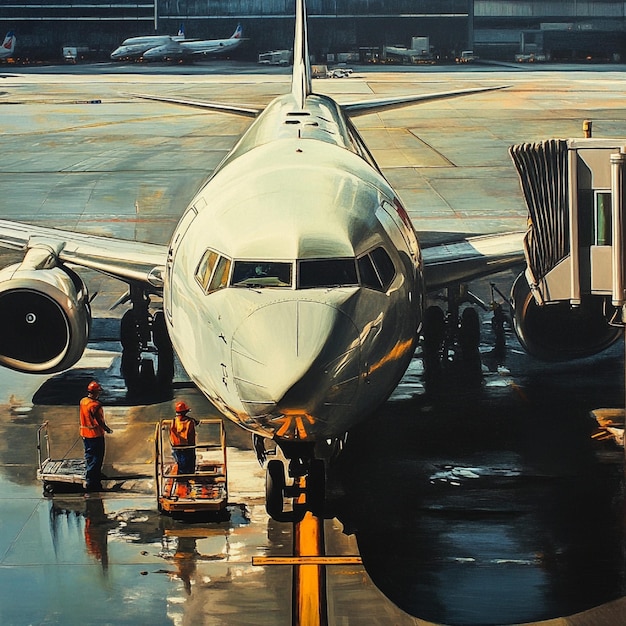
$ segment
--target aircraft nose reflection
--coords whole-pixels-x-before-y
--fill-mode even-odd
[[[336,307],[313,301],[292,300],[278,302],[258,309],[243,322],[234,334],[232,350],[233,373],[238,394],[250,417],[258,419],[267,427],[277,429],[283,427],[282,436],[289,436],[284,416],[297,415],[306,419],[299,421],[299,438],[307,438],[317,428],[323,428],[325,416],[336,405],[350,402],[357,390],[360,370],[359,334],[350,317]]]

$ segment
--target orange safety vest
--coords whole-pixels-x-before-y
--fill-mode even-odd
[[[172,446],[194,446],[196,443],[195,424],[192,418],[182,419],[177,415],[173,421],[170,431],[170,441]]]
[[[84,438],[89,438],[104,437],[104,430],[101,425],[104,421],[104,416],[101,403],[93,398],[85,397],[80,402],[80,436]]]

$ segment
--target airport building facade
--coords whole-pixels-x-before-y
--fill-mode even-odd
[[[622,1],[570,0],[541,1],[533,0],[308,0],[311,51],[317,61],[324,61],[341,53],[353,55],[351,59],[364,61],[377,58],[386,46],[410,46],[413,38],[426,36],[434,56],[444,59],[453,57],[463,50],[472,49],[483,58],[510,59],[520,53],[540,53],[556,59],[571,60],[593,59],[618,60],[625,57],[626,3]],[[256,59],[259,52],[290,47],[293,34],[294,0],[102,0],[5,0],[0,5],[0,29],[13,30],[18,38],[17,57],[39,59],[60,58],[62,46],[87,46],[92,54],[103,58],[126,37],[151,34],[176,34],[182,24],[188,38],[225,38],[231,34],[238,23],[242,23],[247,41],[237,54],[244,59]]]

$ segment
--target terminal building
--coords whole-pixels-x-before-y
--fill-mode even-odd
[[[308,0],[311,52],[317,62],[336,59],[343,53],[353,62],[379,60],[386,46],[410,47],[413,40],[427,41],[433,58],[445,60],[459,55],[461,50],[472,50],[482,58],[510,60],[521,54],[537,54],[553,60],[595,60],[618,61],[625,56],[626,3],[622,1],[574,0],[542,1],[538,0]],[[126,37],[154,34],[176,34],[182,24],[186,37],[208,39],[228,37],[239,22],[243,25],[246,44],[237,51],[240,59],[257,60],[259,52],[289,48],[293,35],[294,0],[100,0],[4,0],[0,5],[0,29],[13,30],[17,37],[16,58],[42,60],[59,59],[64,45],[88,48],[93,57],[108,58],[108,54]]]

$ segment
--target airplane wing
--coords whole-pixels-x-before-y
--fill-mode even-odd
[[[497,86],[495,87],[482,87],[442,92],[438,92],[430,94],[413,95],[397,97],[391,97],[365,100],[349,103],[341,104],[342,109],[351,117],[362,115],[376,113],[388,109],[397,108],[408,105],[473,94],[507,88],[509,86]]]
[[[155,292],[160,292],[163,285],[163,278],[168,250],[167,246],[71,232],[4,220],[0,220],[0,247],[24,251],[35,245],[49,247],[62,262],[95,270],[129,283],[140,283],[152,287]]]
[[[422,249],[424,264],[424,275],[426,283],[426,291],[430,293],[449,286],[466,282],[515,267],[523,267],[525,260],[523,244],[524,231],[512,233],[498,234],[471,237],[451,243],[443,243]]]
[[[191,107],[216,111],[225,113],[229,113],[242,116],[256,118],[263,110],[263,108],[246,107],[237,105],[228,104],[205,101],[198,101],[149,95],[145,94],[131,93],[130,95],[139,98]]]

